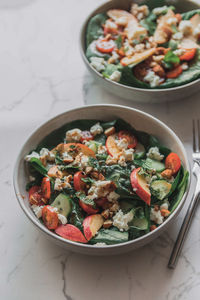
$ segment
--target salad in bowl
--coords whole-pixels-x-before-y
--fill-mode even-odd
[[[133,87],[144,89],[166,89],[181,86],[200,78],[200,9],[179,13],[173,6],[165,5],[160,7],[150,8],[147,1],[147,5],[132,4],[130,11],[112,8],[102,13],[98,13],[89,20],[86,31],[86,56],[91,66],[105,78],[123,85]]]
[[[174,211],[179,204],[187,188],[188,172],[184,168],[178,155],[160,143],[156,137],[142,131],[137,130],[121,119],[112,120],[108,122],[96,120],[83,119],[74,121],[64,125],[43,139],[35,149],[25,156],[29,177],[27,188],[29,195],[29,203],[36,217],[51,231],[63,238],[75,242],[97,246],[102,246],[118,244],[136,239],[158,228]]]

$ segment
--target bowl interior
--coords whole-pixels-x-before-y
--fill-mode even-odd
[[[15,167],[14,180],[15,189],[17,197],[22,208],[31,221],[44,232],[45,232],[52,237],[65,243],[78,245],[79,248],[84,247],[95,248],[90,245],[84,245],[68,241],[61,238],[46,229],[34,215],[28,203],[28,194],[26,191],[27,175],[24,158],[27,154],[39,144],[39,142],[49,134],[63,125],[74,120],[83,119],[97,119],[107,121],[119,118],[123,119],[138,130],[145,131],[154,135],[158,138],[162,144],[170,148],[179,155],[185,168],[189,171],[189,165],[184,147],[178,137],[163,123],[151,116],[140,111],[130,108],[121,106],[101,105],[94,106],[88,106],[69,111],[62,114],[49,121],[40,127],[32,134],[24,145],[20,153]],[[184,198],[171,216],[157,229],[157,233],[152,232],[138,239],[123,244],[126,244],[134,243],[138,245],[147,241],[153,239],[158,233],[179,211],[184,202]],[[119,245],[109,246],[110,247],[119,247]]]

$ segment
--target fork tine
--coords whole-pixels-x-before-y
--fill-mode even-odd
[[[197,130],[198,144],[198,153],[200,150],[200,123],[198,118],[197,123]]]
[[[193,151],[196,152],[196,135],[195,132],[196,134],[195,129],[195,121],[193,118]]]

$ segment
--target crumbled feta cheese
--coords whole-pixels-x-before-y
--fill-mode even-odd
[[[107,154],[107,150],[105,146],[101,145],[99,145],[98,150],[98,154]]]
[[[160,81],[160,77],[157,75],[152,71],[148,71],[147,75],[144,77],[144,81],[148,82],[149,83],[151,87],[155,87],[159,85]]]
[[[89,159],[88,156],[84,155],[82,155],[81,158],[80,163],[80,167],[83,169],[88,166]]]
[[[175,18],[170,18],[167,20],[167,24],[170,25],[176,25],[178,21],[177,18],[173,17]]]
[[[116,143],[117,147],[121,150],[123,149],[127,149],[129,143],[128,142],[126,138],[122,138],[116,141]]]
[[[186,50],[181,48],[180,49],[174,50],[173,53],[178,56],[180,56],[185,53]]]
[[[106,243],[102,242],[97,242],[99,243],[94,244],[94,246],[106,246]]]
[[[189,67],[187,63],[183,63],[181,66],[183,71],[187,70]]]
[[[40,157],[38,153],[34,151],[33,152],[25,157],[25,160],[29,162],[31,159],[31,158],[35,158],[39,159]]]
[[[71,155],[70,156],[68,152],[63,152],[62,154],[62,158],[67,161],[67,160],[72,161],[73,161],[73,157]]]
[[[58,214],[58,218],[61,224],[63,225],[67,224],[67,219],[64,215],[60,214]]]
[[[108,165],[112,165],[117,163],[117,158],[115,157],[113,157],[109,155],[108,156],[106,160],[106,164]]]
[[[37,179],[35,177],[30,175],[29,178],[30,182],[35,181]]]
[[[200,34],[200,24],[198,24],[196,28],[194,30],[194,36],[198,38]]]
[[[192,28],[192,23],[188,20],[182,20],[179,24],[179,29],[181,33],[182,31],[183,35],[187,35],[191,33],[192,33],[193,27]]]
[[[161,214],[160,210],[156,210],[153,208],[151,208],[150,216],[150,220],[155,222],[155,223],[159,225],[163,223],[164,218]]]
[[[147,154],[147,158],[148,157],[155,160],[159,161],[163,160],[164,156],[165,155],[160,154],[159,149],[158,147],[151,147],[148,152]]]
[[[169,204],[166,202],[164,203],[160,206],[160,210],[163,209],[164,209],[168,210]]]
[[[106,28],[113,30],[114,28],[114,30],[118,28],[115,22],[111,21],[112,20],[107,19],[105,25]]]
[[[110,192],[110,188],[112,184],[112,182],[110,181],[96,181],[90,188],[88,191],[88,198],[92,199],[96,199],[107,196]]]
[[[38,219],[42,217],[42,208],[45,206],[41,206],[33,205],[31,207],[34,213]]]
[[[134,51],[134,48],[129,44],[129,40],[127,39],[125,39],[123,46],[125,50],[127,56],[129,56],[133,55]]]
[[[137,44],[134,48],[136,52],[142,52],[144,49],[145,46],[142,42],[141,44]]]
[[[112,55],[108,60],[108,63],[111,64],[115,63],[119,58],[120,57],[115,50],[114,52],[113,50]]]
[[[168,8],[166,5],[165,6],[154,8],[152,12],[154,13],[152,14],[159,15],[160,15],[165,12]]]
[[[151,181],[157,180],[157,176],[155,175],[154,175],[150,178],[150,182],[153,182]]]
[[[71,186],[69,182],[69,178],[67,178],[71,175],[67,176],[65,176],[62,181],[60,178],[56,178],[54,186],[54,190],[61,191],[65,188],[71,188]]]
[[[181,32],[176,32],[178,33],[174,33],[172,37],[174,40],[182,40],[183,38],[183,33]]]
[[[118,160],[118,164],[121,166],[125,167],[127,164],[126,165],[126,160],[124,155],[120,155],[119,159]]]
[[[91,135],[92,134],[95,136],[102,133],[103,132],[103,128],[101,126],[99,122],[97,123],[90,128]]]
[[[81,138],[81,135],[82,131],[80,129],[76,128],[71,130],[70,130],[66,132],[66,138],[67,142],[74,142],[72,141],[76,142],[79,142]]]
[[[95,68],[98,72],[105,70],[105,67],[106,63],[104,59],[105,58],[95,57],[91,57],[90,60],[91,61],[90,65]]]
[[[54,153],[53,153],[46,148],[42,148],[40,151],[40,158],[45,158],[49,161],[54,161],[55,160],[55,156]]]
[[[134,3],[131,7],[131,13],[139,19],[137,20],[140,20],[149,15],[149,9],[147,5],[145,5],[137,6],[139,5]]]
[[[134,150],[135,149],[126,149],[128,150],[123,150],[123,154],[125,158],[125,161],[132,161],[134,158],[134,154],[133,156]]]
[[[128,223],[133,220],[134,215],[132,211],[128,212],[130,213],[124,214],[123,214],[122,210],[119,210],[113,218],[113,225],[119,229],[121,231],[125,231],[123,230],[127,231],[129,228]]]
[[[121,196],[114,191],[112,191],[112,193],[111,191],[107,197],[108,201],[111,202],[116,202],[120,197]]]
[[[116,70],[117,71],[115,71],[110,75],[109,79],[116,82],[119,82],[121,77],[121,72]]]
[[[135,165],[131,165],[131,170],[133,170],[137,167]]]

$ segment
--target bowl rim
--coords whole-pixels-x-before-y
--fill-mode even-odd
[[[93,72],[100,78],[105,81],[116,86],[128,89],[128,90],[132,90],[140,92],[149,92],[151,93],[166,92],[177,90],[178,90],[189,87],[194,84],[200,82],[200,78],[197,79],[182,85],[175,87],[158,89],[154,88],[148,88],[150,89],[144,88],[134,87],[122,84],[111,80],[107,78],[103,77],[103,75],[94,68],[89,62],[86,56],[84,47],[85,39],[86,28],[89,21],[96,13],[96,10],[103,8],[103,6],[109,1],[104,1],[102,4],[97,6],[84,20],[81,26],[81,28],[79,34],[79,47],[83,60],[89,69]],[[200,3],[198,3],[193,0],[187,0],[190,2],[194,3],[194,4],[199,6],[199,10],[200,8]],[[109,0],[110,3],[113,0]]]
[[[137,244],[142,241],[151,237],[157,237],[159,231],[164,227],[179,213],[185,202],[190,188],[191,180],[191,169],[186,150],[183,144],[179,138],[174,132],[173,130],[169,128],[166,124],[150,114],[134,108],[126,106],[113,104],[98,104],[92,105],[82,106],[78,108],[71,109],[57,115],[38,126],[28,137],[25,142],[22,146],[17,156],[16,161],[14,166],[13,179],[14,190],[19,204],[25,214],[32,223],[44,233],[55,240],[59,240],[62,244],[67,244],[81,248],[92,249],[107,249],[122,248],[132,244]],[[132,240],[122,243],[111,245],[101,246],[97,246],[89,244],[85,244],[72,241],[63,238],[57,235],[52,231],[48,230],[34,215],[29,212],[24,203],[24,196],[20,192],[20,188],[18,182],[18,171],[20,162],[23,157],[22,156],[23,150],[35,134],[39,132],[43,126],[44,127],[53,121],[60,118],[64,115],[69,113],[92,108],[97,108],[99,107],[104,108],[110,107],[114,107],[131,111],[133,111],[146,117],[147,118],[152,119],[162,127],[163,127],[175,138],[181,149],[184,156],[185,162],[185,169],[189,172],[189,176],[188,185],[186,190],[179,204],[172,214],[160,225],[154,230],[134,240]]]

